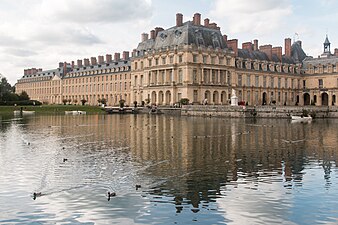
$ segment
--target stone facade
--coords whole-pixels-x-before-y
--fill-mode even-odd
[[[291,45],[291,38],[286,38],[284,44],[284,55],[282,47],[269,45],[258,46],[258,40],[243,43],[240,49],[236,39],[228,40],[227,35],[223,35],[216,23],[212,22],[207,18],[201,24],[201,15],[196,12],[191,21],[183,22],[183,14],[176,14],[176,25],[167,29],[157,27],[148,34],[142,34],[141,41],[129,59],[129,53],[124,52],[121,60],[119,53],[114,54],[114,61],[111,56],[107,54],[105,62],[103,56],[95,57],[78,61],[77,65],[65,63],[60,63],[59,68],[55,70],[45,71],[33,69],[25,70],[25,74],[16,85],[17,92],[26,91],[31,98],[52,104],[56,103],[60,104],[65,99],[72,103],[80,102],[83,98],[91,105],[97,104],[99,99],[106,99],[109,105],[117,105],[120,99],[125,100],[127,105],[131,105],[135,100],[140,104],[147,101],[151,104],[173,106],[185,98],[192,104],[230,105],[231,90],[235,90],[240,103],[250,105],[267,105],[271,104],[292,106],[299,105],[335,105],[338,86],[338,49],[331,55],[328,37],[324,44],[324,52],[320,58],[316,59],[306,56],[303,50],[301,41],[296,41]]]

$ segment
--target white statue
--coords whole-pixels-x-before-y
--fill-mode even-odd
[[[234,89],[232,89],[232,95],[230,96],[236,96],[236,90]]]

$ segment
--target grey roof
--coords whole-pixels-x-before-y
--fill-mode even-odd
[[[306,58],[306,54],[305,53],[301,47],[301,43],[300,42],[296,42],[292,45],[291,50],[291,57],[288,57],[284,55],[282,57],[282,63],[286,63],[293,64],[300,63]],[[238,55],[240,58],[261,60],[270,61],[268,57],[264,52],[260,51],[250,51],[246,49],[239,49],[238,51]],[[271,61],[278,62],[280,62],[279,58],[275,55],[272,55],[272,57]]]
[[[155,39],[149,39],[143,42],[139,43],[137,50],[141,55],[145,51],[154,49],[155,50],[170,47],[182,45],[191,45],[209,47],[216,49],[217,48],[225,49],[226,45],[223,39],[223,37],[220,31],[216,29],[209,28],[204,26],[198,26],[194,25],[191,21],[189,21],[178,27],[176,26],[163,31],[160,31]]]
[[[307,57],[303,62],[303,69],[307,69],[309,65],[316,66],[321,65],[334,64],[338,63],[338,57],[336,56],[328,56],[330,57],[321,58],[317,58]]]
[[[329,44],[330,44],[330,42],[327,35],[326,34],[326,38],[324,44],[324,45]]]
[[[35,73],[37,74],[29,75],[24,75],[21,79],[29,78],[40,77],[48,77],[52,78],[55,75],[59,75],[60,77],[60,70],[58,69],[53,69],[51,70],[47,70],[39,72]]]
[[[299,41],[295,41],[297,42],[294,42],[291,48],[291,56],[295,63],[301,63],[306,57],[306,55],[301,46],[301,42]]]

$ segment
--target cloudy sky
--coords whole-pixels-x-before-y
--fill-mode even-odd
[[[59,62],[76,60],[115,52],[130,51],[137,47],[142,32],[148,32],[156,26],[168,28],[175,24],[175,14],[180,11],[184,16],[184,21],[191,20],[194,13],[199,11],[202,15],[202,20],[207,17],[220,26],[223,34],[227,34],[230,39],[237,38],[240,43],[259,39],[259,45],[270,44],[277,46],[283,46],[285,37],[303,41],[303,48],[308,55],[317,56],[322,53],[322,44],[327,33],[332,44],[331,49],[338,47],[338,32],[336,28],[338,24],[338,0],[195,0],[84,0],[0,0],[0,72],[13,84],[22,76],[24,68],[35,68],[52,69],[57,67]]]

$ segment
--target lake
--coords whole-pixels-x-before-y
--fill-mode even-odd
[[[318,119],[308,123],[293,123],[285,119],[247,119],[184,117],[173,117],[162,115],[84,115],[76,116],[39,115],[23,117],[0,116],[0,224],[338,224],[338,172],[337,168],[338,150],[338,120]],[[117,193],[108,202],[107,191]],[[33,192],[42,193],[34,201]]]

